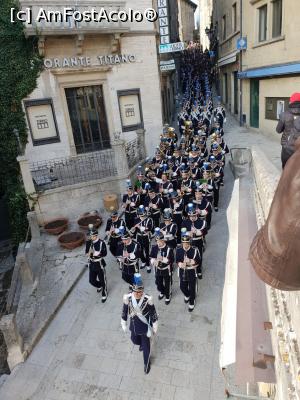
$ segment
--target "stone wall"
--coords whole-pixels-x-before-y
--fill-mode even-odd
[[[288,292],[273,289],[266,285],[266,290],[268,301],[270,319],[273,325],[272,334],[273,349],[275,357],[277,380],[276,388],[268,385],[261,386],[261,394],[274,393],[275,400],[298,400],[300,395],[300,355],[299,351],[300,335],[300,318],[299,313],[300,295],[300,291]],[[264,223],[268,215],[274,194],[280,177],[280,173],[276,167],[270,162],[258,147],[252,147],[253,167],[253,173],[256,187],[257,207],[257,218],[259,227]]]

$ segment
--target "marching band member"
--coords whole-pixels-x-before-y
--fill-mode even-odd
[[[107,222],[105,230],[106,231],[107,241],[110,251],[114,257],[116,257],[118,244],[121,242],[121,236],[126,230],[126,225],[123,219],[119,218],[118,212],[114,210],[112,210],[111,215]]]
[[[127,194],[123,194],[122,207],[125,212],[125,219],[126,225],[128,229],[131,229],[134,223],[134,220],[136,216],[137,208],[139,205],[140,200],[138,194],[134,193],[130,180],[126,181],[128,187],[127,188]]]
[[[184,302],[189,303],[188,310],[190,312],[192,312],[195,306],[196,289],[197,281],[197,267],[200,262],[200,254],[198,249],[191,246],[190,239],[183,231],[182,238],[182,247],[177,247],[176,256],[176,261],[178,265],[179,276],[180,284],[180,288],[184,296]]]
[[[177,227],[177,243],[181,243],[181,233],[180,235],[181,229],[182,221],[184,209],[184,203],[183,199],[179,194],[177,191],[173,191],[170,195],[170,207],[172,211],[173,220]]]
[[[213,187],[214,193],[214,199],[213,203],[215,211],[218,211],[219,197],[219,193],[221,182],[222,179],[224,175],[223,168],[217,161],[214,155],[209,156],[209,161],[211,164],[214,178],[213,179],[214,183]]]
[[[173,223],[172,218],[171,209],[165,209],[163,214],[163,218],[164,222],[160,224],[160,231],[164,236],[164,241],[165,239],[167,245],[173,249],[177,248],[176,247],[176,246],[177,224]]]
[[[202,279],[202,265],[203,247],[205,235],[207,234],[207,225],[205,220],[200,218],[193,205],[193,203],[189,203],[187,206],[187,210],[188,218],[183,221],[182,225],[182,229],[185,228],[187,233],[190,237],[192,246],[198,248],[200,255],[200,260],[197,267],[197,275],[198,279]]]
[[[102,290],[102,303],[106,302],[108,293],[107,288],[107,284],[105,267],[106,265],[105,258],[107,254],[107,248],[105,243],[98,235],[98,230],[93,228],[92,228],[90,232],[90,240],[87,241],[86,246],[86,254],[89,260],[89,283],[93,286],[97,288],[97,292],[100,293]]]
[[[139,272],[139,259],[141,255],[141,251],[140,246],[137,242],[133,240],[128,232],[126,232],[121,236],[122,241],[118,246],[117,253],[117,257],[119,261],[122,268],[122,278],[125,282],[129,284],[129,290],[131,290],[134,282],[134,274]]]
[[[173,270],[174,254],[173,249],[166,244],[165,236],[164,235],[159,228],[155,228],[155,234],[156,244],[152,247],[150,256],[152,265],[155,269],[155,281],[158,291],[160,292],[158,297],[159,301],[165,297],[165,304],[167,305],[171,302],[172,286],[172,274]]]
[[[148,191],[148,194],[145,199],[145,207],[147,211],[148,211],[151,218],[153,219],[154,227],[159,227],[160,222],[160,218],[161,212],[163,208],[163,201],[160,194],[155,193],[154,189],[151,187]]]
[[[150,184],[145,180],[145,177],[142,171],[142,167],[140,166],[138,166],[137,173],[137,179],[135,183],[134,188],[135,192],[139,195],[140,200],[140,204],[144,204],[145,198],[147,193],[147,189],[151,186],[147,186]]]
[[[181,174],[182,178],[180,184],[180,191],[183,196],[183,200],[184,204],[185,205],[189,203],[194,189],[194,184],[193,180],[189,177],[189,170],[187,165],[183,165],[185,166],[182,166],[182,170]]]
[[[212,210],[212,206],[210,202],[203,196],[203,192],[200,188],[200,184],[196,189],[195,193],[195,197],[193,200],[193,205],[197,213],[201,219],[205,219],[205,220],[207,224],[207,230],[211,229],[210,228]]]
[[[161,180],[159,183],[159,193],[161,194],[163,203],[163,208],[168,208],[169,206],[169,195],[170,191],[173,191],[173,187],[172,183],[168,180],[167,170],[168,166],[169,165],[165,164],[163,166],[163,171],[164,171],[162,175]]]
[[[146,266],[147,272],[150,273],[151,271],[149,254],[150,254],[151,233],[153,230],[153,220],[146,215],[146,211],[143,205],[140,205],[137,212],[138,215],[136,219],[133,228],[129,231],[133,234],[135,234],[136,239],[140,246],[141,252],[140,258],[142,262],[141,269]]]

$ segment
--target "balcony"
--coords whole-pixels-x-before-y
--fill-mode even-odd
[[[31,15],[31,19],[30,23],[24,21],[25,31],[27,36],[38,35],[42,36],[57,35],[72,35],[100,33],[106,34],[126,32],[130,30],[129,26],[130,22],[125,22],[119,21],[115,22],[106,20],[105,16],[112,12],[118,12],[123,10],[127,11],[129,7],[125,1],[114,1],[80,0],[80,2],[73,0],[21,0],[20,3],[21,9]],[[88,13],[98,19],[95,21],[76,21],[77,17],[72,15],[74,11],[78,16]],[[113,18],[117,20],[116,16]]]

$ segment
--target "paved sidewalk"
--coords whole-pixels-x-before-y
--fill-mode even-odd
[[[159,330],[153,348],[153,359],[151,372],[146,377],[143,372],[142,354],[131,344],[129,336],[121,331],[120,322],[122,303],[122,296],[126,291],[127,285],[121,281],[120,272],[115,261],[110,258],[107,268],[109,288],[109,298],[105,304],[101,304],[101,297],[88,283],[87,270],[58,313],[26,362],[15,369],[0,388],[0,400],[123,400],[127,399],[152,400],[219,400],[224,399],[224,382],[218,367],[220,332],[221,305],[228,235],[228,225],[226,215],[226,209],[231,197],[233,179],[230,169],[226,166],[225,187],[221,189],[219,213],[213,215],[212,227],[207,237],[208,246],[204,256],[204,278],[199,283],[198,295],[194,312],[189,314],[175,274],[172,302],[169,306],[157,300],[157,293],[154,283],[154,274],[143,273],[147,293],[153,294],[159,317]],[[238,127],[234,119],[229,116],[225,131],[226,140],[230,146],[243,147],[258,144],[262,147],[280,169],[280,146],[276,141]]]
[[[250,130],[244,127],[240,127],[237,121],[232,115],[228,114],[227,117],[227,122],[225,125],[225,140],[230,148],[235,147],[247,147],[249,148],[254,145],[258,146],[266,155],[275,166],[281,171],[281,149],[280,140],[281,136],[274,131],[274,135],[265,135],[261,133],[256,132],[256,130]]]

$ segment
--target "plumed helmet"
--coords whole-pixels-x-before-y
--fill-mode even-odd
[[[132,290],[136,292],[140,292],[144,290],[144,286],[142,280],[141,274],[139,273],[135,273],[134,276],[134,283],[132,287]]]

